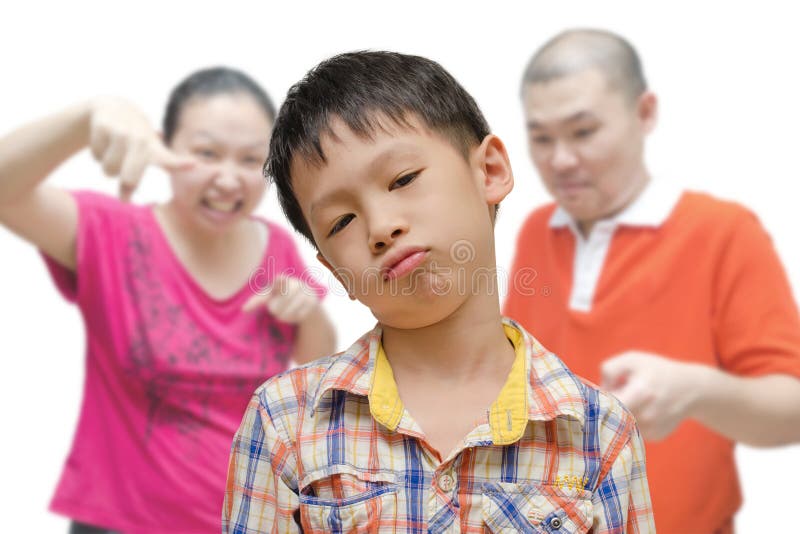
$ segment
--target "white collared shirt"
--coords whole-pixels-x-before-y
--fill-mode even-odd
[[[681,197],[683,191],[672,184],[651,180],[634,201],[614,217],[598,221],[593,226],[588,238],[583,237],[575,220],[561,207],[557,207],[549,222],[551,228],[569,227],[575,237],[576,246],[573,269],[573,280],[569,303],[569,309],[586,312],[591,311],[593,298],[614,233],[619,226],[658,228],[666,221]]]

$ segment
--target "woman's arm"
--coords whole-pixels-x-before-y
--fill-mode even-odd
[[[88,145],[108,176],[120,176],[120,193],[124,200],[128,199],[138,183],[148,163],[156,163],[168,168],[180,167],[189,164],[187,160],[174,155],[164,146],[144,115],[137,108],[122,100],[104,97],[79,104],[23,126],[0,139],[0,223],[69,269],[75,269],[76,253],[75,246],[78,216],[76,203],[70,194],[42,183],[55,168]]]
[[[323,308],[319,297],[316,292],[299,279],[291,276],[279,275],[268,288],[252,297],[243,305],[243,311],[252,312],[264,307],[276,318],[284,322],[297,325],[297,333],[291,357],[292,362],[302,364],[317,358],[334,354],[336,346],[336,336],[334,327]]]
[[[335,328],[321,305],[317,305],[314,309],[303,321],[299,323],[293,351],[291,357],[292,361],[301,364],[311,361],[317,358],[334,354],[336,350],[336,335]]]
[[[86,146],[89,136],[91,103],[82,103],[45,118],[23,126],[7,135],[0,142],[0,222],[12,231],[39,248],[67,268],[75,269],[75,243],[77,228],[77,206],[71,195],[62,190],[42,186],[41,182],[61,163]]]

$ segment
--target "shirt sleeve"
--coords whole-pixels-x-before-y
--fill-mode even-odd
[[[121,220],[118,215],[123,209],[121,202],[110,196],[88,191],[70,191],[76,201],[78,212],[78,223],[76,239],[76,266],[74,271],[65,267],[43,252],[41,254],[50,275],[61,295],[69,302],[80,304],[93,290],[91,285],[100,285],[113,269],[108,257],[112,255]]]
[[[222,534],[275,533],[273,534],[300,532],[300,528],[295,519],[295,513],[299,508],[299,497],[295,489],[296,469],[295,455],[287,440],[281,437],[266,408],[257,392],[248,406],[241,425],[234,438],[229,464],[222,518]]]
[[[800,319],[788,279],[770,238],[754,214],[742,209],[725,246],[715,275],[713,320],[716,349],[721,367],[728,371],[741,376],[762,376],[768,374],[787,374],[800,377]]]
[[[601,534],[639,534],[656,532],[646,471],[644,445],[637,427],[632,424],[627,440],[619,451],[606,475],[602,479],[592,497],[595,521],[593,533]]]

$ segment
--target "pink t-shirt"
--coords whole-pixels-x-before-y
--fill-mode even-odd
[[[83,403],[73,443],[50,509],[82,522],[130,533],[218,533],[231,442],[253,391],[267,378],[285,369],[295,339],[295,328],[273,318],[265,309],[245,314],[240,308],[254,292],[249,282],[231,297],[220,301],[209,296],[187,272],[172,251],[150,208],[126,204],[108,196],[81,191],[75,195],[79,208],[76,274],[45,257],[49,269],[63,296],[78,305],[86,324],[87,354]],[[321,297],[326,290],[310,278],[289,234],[266,220],[270,238],[260,268],[253,279],[262,288],[277,274],[285,273],[306,279]]]

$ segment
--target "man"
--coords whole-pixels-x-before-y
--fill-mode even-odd
[[[522,93],[532,159],[555,203],[536,209],[527,219],[520,234],[504,312],[534,333],[550,351],[565,355],[569,368],[613,392],[632,410],[646,440],[648,472],[657,529],[669,533],[724,533],[733,531],[733,517],[741,502],[732,448],[735,442],[764,446],[800,442],[800,321],[788,281],[770,240],[754,215],[743,207],[702,194],[680,191],[665,180],[652,180],[644,161],[645,137],[656,125],[657,99],[647,87],[637,53],[622,37],[599,30],[572,30],[554,37],[534,55],[524,74]],[[525,283],[533,275],[550,289],[545,295]]]

